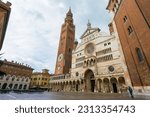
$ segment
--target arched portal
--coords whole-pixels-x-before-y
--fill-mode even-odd
[[[14,84],[9,84],[9,89],[12,89],[13,85]]]
[[[27,86],[28,85],[24,85],[23,89],[26,90]]]
[[[94,74],[92,70],[88,70],[86,71],[84,77],[85,75],[85,91],[90,92],[94,92],[95,87],[95,83]]]
[[[64,82],[61,82],[60,90],[63,91],[64,89]]]
[[[118,79],[119,83],[121,86],[124,85],[125,85],[125,81],[124,77],[119,77]]]
[[[18,86],[18,84],[15,84],[14,87],[15,90],[17,90]]]
[[[80,85],[79,79],[76,83],[76,91],[79,91],[79,83]]]
[[[118,79],[121,92],[126,92],[127,90],[127,88],[124,77],[119,77]]]
[[[117,86],[118,85],[117,80],[116,78],[111,78],[111,82],[113,91],[114,93],[118,93],[118,89]]]
[[[22,88],[22,84],[19,85],[19,90],[23,89]]]
[[[103,83],[104,92],[106,93],[109,93],[110,91],[109,83],[109,79],[108,78],[104,78],[103,81],[104,85]]]
[[[103,80],[99,79],[97,81],[97,88],[98,92],[102,92],[102,81]]]
[[[7,83],[4,83],[2,87],[2,89],[6,89],[7,87]]]

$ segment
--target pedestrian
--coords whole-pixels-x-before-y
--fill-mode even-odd
[[[128,90],[130,94],[132,99],[134,98],[133,93],[133,89],[129,86],[128,85]]]

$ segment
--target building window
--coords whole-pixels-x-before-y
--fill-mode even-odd
[[[71,53],[71,48],[69,48],[69,53]]]
[[[76,76],[79,76],[79,74],[80,73],[76,72]]]
[[[108,45],[112,44],[110,43],[112,42],[108,42]]]
[[[15,79],[15,77],[13,77],[12,80],[13,82]]]
[[[4,79],[3,78],[3,76],[0,76],[0,80]]]
[[[114,71],[114,67],[112,65],[108,67],[108,69],[111,73],[112,72]]]
[[[28,78],[27,77],[26,82],[28,82]]]
[[[113,12],[115,12],[115,9],[113,7]]]
[[[6,80],[9,80],[9,76],[8,77],[7,75]]]
[[[82,67],[83,66],[83,62],[76,64],[76,68]]]
[[[142,52],[140,48],[136,48],[136,52],[138,57],[139,62],[143,62],[144,60],[144,58]]]
[[[127,20],[127,16],[123,16],[125,17],[123,19],[125,23]]]
[[[128,28],[128,34],[130,35],[133,31],[132,27],[130,25]]]
[[[112,55],[107,55],[99,58],[98,57],[97,62],[103,62],[113,60],[113,55],[111,54]]]

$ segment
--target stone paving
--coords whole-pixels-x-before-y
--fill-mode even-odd
[[[11,93],[0,94],[0,100],[132,100],[132,98],[127,94],[111,94],[95,93],[89,93],[73,92],[49,92],[45,91],[47,92],[41,92],[19,93],[15,93],[9,92]],[[150,95],[148,96],[141,95],[139,96],[135,96],[134,100],[150,100]]]

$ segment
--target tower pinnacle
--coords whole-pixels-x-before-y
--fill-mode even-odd
[[[88,19],[87,28],[91,28],[91,24],[89,20]]]
[[[69,10],[67,14],[67,17],[70,16],[72,17],[73,15],[71,11],[71,7],[69,7]]]

